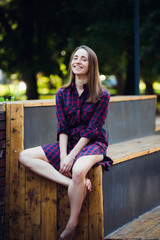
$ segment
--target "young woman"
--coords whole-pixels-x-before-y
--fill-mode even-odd
[[[96,55],[93,50],[86,46],[82,46],[77,48],[76,48],[71,57],[70,64],[70,74],[71,78],[69,83],[64,87],[60,88],[57,92],[56,97],[56,110],[58,122],[57,139],[57,143],[46,145],[24,150],[20,155],[19,159],[20,163],[34,172],[57,183],[65,185],[68,189],[68,194],[70,202],[71,211],[69,220],[66,227],[60,236],[59,240],[69,240],[73,239],[78,222],[78,218],[87,190],[91,191],[91,181],[85,177],[87,173],[95,164],[102,164],[107,169],[113,163],[111,159],[105,156],[108,144],[105,131],[102,127],[105,121],[107,115],[110,96],[107,90],[102,88],[99,77],[98,61]]]

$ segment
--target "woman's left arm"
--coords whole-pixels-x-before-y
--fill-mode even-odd
[[[81,151],[81,149],[87,145],[89,143],[90,139],[85,137],[81,137],[78,142],[68,155],[68,156],[72,156],[70,157],[75,158],[77,154]]]
[[[95,109],[93,114],[90,120],[88,125],[85,129],[81,131],[81,137],[89,138],[90,139],[94,138],[98,135],[100,134],[101,130],[107,116],[108,112],[109,103],[110,97],[109,93],[106,89],[102,94],[101,99],[102,100],[98,102],[96,109]]]

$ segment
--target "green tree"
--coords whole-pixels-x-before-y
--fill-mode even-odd
[[[52,1],[48,0],[44,1],[40,0],[13,0],[1,7],[1,19],[2,33],[0,36],[1,43],[0,56],[0,62],[3,70],[10,72],[18,72],[23,75],[28,87],[27,94],[29,99],[37,98],[36,89],[36,79],[35,77],[37,72],[44,72],[46,75],[52,73],[63,76],[59,68],[59,62],[64,63],[67,67],[72,50],[79,45],[85,44],[94,49],[98,56],[100,68],[100,72],[106,74],[115,74],[118,81],[118,94],[133,94],[134,86],[134,0],[98,0],[77,0],[76,2],[72,0],[56,0]],[[159,75],[159,55],[157,49],[159,50],[158,40],[159,32],[158,15],[159,17],[159,1],[145,0],[147,1],[140,1],[140,27],[141,37],[140,41],[141,47],[141,73],[148,87]],[[60,55],[62,50],[66,52],[65,56]]]
[[[141,30],[141,75],[143,79],[146,84],[146,93],[149,94],[153,94],[153,89],[152,85],[154,81],[157,81],[160,77],[160,47],[159,43],[160,29],[159,20],[160,22],[160,1],[155,1],[147,0],[145,1],[141,1],[141,23],[140,21]]]
[[[36,73],[39,71],[45,72],[45,74],[54,73],[61,75],[58,64],[61,59],[67,66],[70,54],[77,45],[86,44],[92,47],[98,55],[100,63],[100,71],[108,74],[115,73],[119,81],[119,88],[122,88],[123,76],[126,71],[126,57],[130,58],[130,54],[126,47],[126,41],[133,36],[133,29],[129,26],[133,24],[133,0],[124,1],[120,0],[105,1],[101,0],[97,1],[93,0],[86,1],[82,0],[77,0],[76,3],[72,0],[41,1],[13,0],[1,8],[2,24],[2,36],[3,38],[0,58],[2,69],[8,71],[21,73],[23,78],[27,84],[27,95],[29,99],[38,97],[36,89]],[[61,50],[66,50],[67,54],[63,60],[60,54]]]
[[[51,4],[51,1],[22,0],[13,0],[1,7],[1,25],[2,29],[1,40],[1,54],[0,58],[1,68],[5,71],[12,73],[15,72],[19,72],[22,76],[27,85],[27,93],[28,99],[34,99],[38,98],[36,79],[36,74],[40,71],[45,72],[45,74],[55,73],[56,74],[61,74],[59,67],[58,60],[60,57],[60,51],[59,53],[60,45],[60,41],[59,30],[60,26],[59,15],[57,16],[60,5],[59,0]]]
[[[124,86],[125,82],[129,82],[128,87],[126,90],[127,95],[133,89],[134,79],[133,73],[134,67],[133,63],[134,63],[134,2],[133,0],[121,1],[123,0],[98,0],[100,1],[93,0],[88,7],[89,8],[84,9],[76,4],[74,8],[78,16],[82,10],[83,10],[83,16],[88,16],[84,18],[86,22],[81,26],[81,30],[78,32],[82,32],[81,37],[81,42],[90,46],[94,49],[97,54],[99,59],[100,71],[105,74],[115,74],[117,78],[118,82],[118,93],[123,94],[124,92]],[[70,37],[74,43],[75,38],[73,33]]]

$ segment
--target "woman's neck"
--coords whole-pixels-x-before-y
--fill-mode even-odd
[[[87,83],[87,77],[86,76],[80,77],[81,76],[76,76],[75,79],[75,83],[77,90],[78,90],[82,91],[83,89],[83,85]]]

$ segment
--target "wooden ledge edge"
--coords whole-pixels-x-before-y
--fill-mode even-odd
[[[141,100],[150,99],[157,99],[157,95],[142,95],[138,96],[132,95],[134,96],[111,96],[110,102],[114,102],[129,101]]]
[[[56,105],[55,100],[50,100],[52,101],[45,101],[41,102],[43,101],[29,102],[24,102],[24,107],[31,107],[46,106],[55,106]]]
[[[31,107],[46,106],[55,106],[56,104],[56,103],[54,99],[47,99],[43,100],[31,100],[19,101],[7,102],[3,105],[7,105],[11,104],[9,105],[19,104],[23,104],[25,108],[26,107]],[[0,106],[1,108],[1,104]]]
[[[8,104],[23,104],[25,108],[26,107],[30,107],[45,106],[55,106],[56,104],[55,100],[53,99],[44,99],[42,100],[32,100],[16,101],[10,102],[0,103],[0,110],[3,109],[5,109],[5,105]],[[114,102],[129,101],[141,100],[150,99],[157,99],[157,96],[155,95],[142,95],[140,96],[111,96],[111,98],[110,102]]]
[[[113,165],[115,165],[129,160],[139,157],[149,154],[153,154],[152,153],[160,151],[160,147],[156,148],[140,152],[139,152],[132,154],[126,156],[121,158],[116,159],[112,158],[113,162],[114,161]]]

